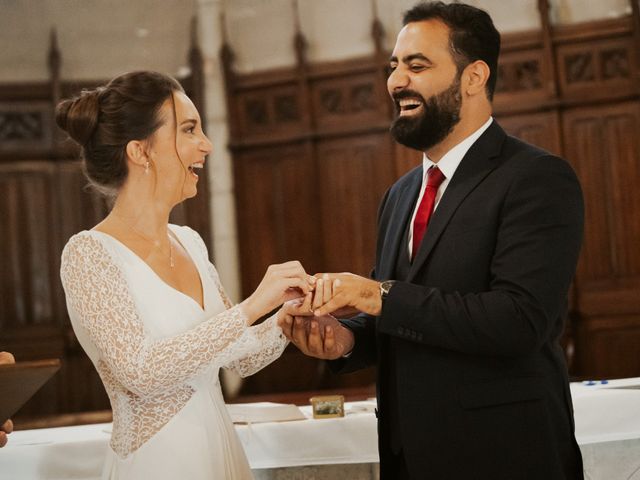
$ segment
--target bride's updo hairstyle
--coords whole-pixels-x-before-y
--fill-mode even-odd
[[[115,78],[106,85],[92,90],[85,90],[77,97],[60,102],[57,106],[55,117],[57,125],[80,145],[85,174],[94,187],[103,193],[114,195],[126,180],[128,173],[126,147],[129,141],[147,139],[163,124],[158,114],[161,107],[174,91],[184,91],[180,84],[172,77],[159,73],[147,71],[142,71],[123,74]]]

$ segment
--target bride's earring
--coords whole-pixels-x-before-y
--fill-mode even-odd
[[[144,169],[145,174],[148,174],[149,172],[150,162],[147,160],[145,164],[145,171]]]

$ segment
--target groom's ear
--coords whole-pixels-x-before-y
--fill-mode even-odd
[[[484,93],[486,94],[486,85],[491,72],[489,67],[483,60],[478,60],[471,63],[465,67],[462,76],[462,91],[468,96],[473,96]]]

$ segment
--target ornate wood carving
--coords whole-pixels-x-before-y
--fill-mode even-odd
[[[279,123],[294,122],[300,120],[300,116],[297,98],[293,95],[279,95],[274,98],[275,121]]]
[[[19,150],[23,148],[31,149],[35,148],[44,149],[52,148],[52,110],[51,105],[43,102],[0,102],[0,152],[7,152]]]
[[[601,58],[600,62],[602,66],[602,76],[604,80],[608,80],[618,78],[629,78],[631,68],[630,66],[629,51],[623,48],[614,48],[616,49],[604,50],[600,53]]]
[[[595,77],[594,57],[592,52],[583,52],[565,56],[566,83],[568,84],[584,82],[590,82],[594,81]]]
[[[587,96],[593,100],[602,98],[621,97],[634,94],[635,90],[632,78],[632,70],[637,68],[634,63],[633,46],[633,37],[629,35],[625,37],[610,39],[599,39],[584,43],[564,45],[559,48],[559,58],[562,90],[568,99]]]
[[[526,61],[507,63],[503,63],[499,66],[497,90],[499,93],[514,92],[520,92],[540,89],[542,86],[542,80],[540,66],[538,60],[528,60]]]

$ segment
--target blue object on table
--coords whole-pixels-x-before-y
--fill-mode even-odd
[[[610,381],[602,379],[604,380],[594,380],[582,381],[583,385],[590,386],[600,384],[604,385],[610,383],[608,382]]]

